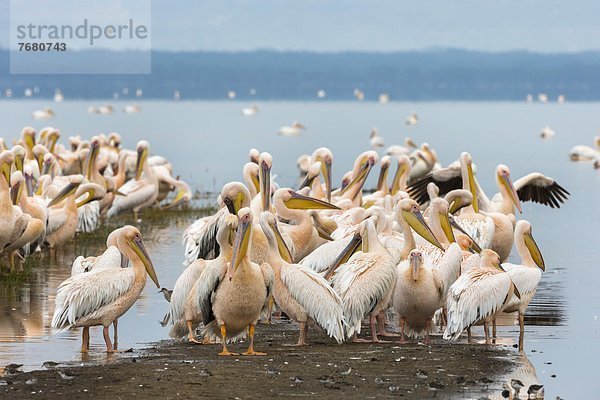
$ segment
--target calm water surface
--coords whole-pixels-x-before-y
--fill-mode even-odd
[[[478,179],[488,194],[495,193],[494,168],[499,162],[509,165],[514,179],[532,171],[540,171],[555,178],[572,193],[569,201],[560,211],[525,203],[523,216],[533,224],[535,237],[544,255],[547,267],[537,294],[529,308],[526,320],[525,357],[514,375],[526,383],[540,382],[546,386],[546,398],[580,398],[597,394],[597,361],[600,357],[600,283],[598,239],[600,216],[600,176],[588,163],[571,163],[566,155],[574,144],[588,144],[600,131],[600,103],[553,104],[487,103],[393,103],[386,105],[371,103],[327,103],[273,102],[257,103],[260,112],[254,117],[241,117],[241,107],[248,105],[236,102],[141,102],[142,112],[130,115],[120,111],[126,103],[113,103],[117,111],[111,115],[87,114],[88,102],[68,102],[56,104],[34,101],[0,101],[0,134],[9,139],[18,136],[23,126],[30,125],[38,129],[47,125],[58,127],[65,138],[77,134],[87,137],[99,133],[119,132],[130,149],[142,138],[150,140],[152,151],[172,161],[176,174],[200,190],[217,190],[229,180],[241,180],[241,169],[250,146],[272,153],[277,181],[282,185],[294,184],[297,176],[295,161],[300,154],[312,152],[316,147],[327,146],[335,152],[334,177],[337,181],[351,166],[355,156],[367,148],[370,129],[377,126],[387,145],[401,143],[407,134],[418,142],[429,141],[445,164],[455,160],[462,151],[470,151],[478,168]],[[49,328],[56,286],[69,275],[71,262],[78,254],[97,255],[103,246],[104,236],[98,239],[84,238],[69,246],[54,260],[47,255],[30,261],[25,273],[0,277],[0,365],[16,362],[25,364],[26,369],[38,369],[45,360],[81,361],[79,331],[52,336]],[[182,270],[181,233],[193,218],[188,215],[143,222],[142,229],[162,285],[171,288]],[[157,324],[169,307],[149,283],[138,302],[120,321],[120,348],[142,348],[146,343],[167,338],[167,329]],[[275,133],[280,126],[291,124],[296,119],[309,128],[301,137],[279,137]],[[510,347],[517,341],[518,329],[508,317],[500,331],[501,343]],[[56,111],[56,117],[48,122],[32,121],[31,112],[49,105]],[[101,332],[97,327],[92,333],[92,359],[103,360]],[[413,110],[419,113],[422,121],[418,126],[407,128],[403,120]],[[538,133],[547,124],[558,133],[552,140],[542,141]]]

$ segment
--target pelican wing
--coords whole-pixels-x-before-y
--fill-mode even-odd
[[[435,266],[434,272],[442,287],[443,298],[445,298],[451,285],[456,281],[460,274],[461,269],[462,253],[459,245],[453,242],[446,250],[440,260]]]
[[[48,208],[48,222],[46,228],[46,236],[48,236],[55,232],[64,225],[67,221],[68,217],[67,213],[63,212],[63,208]]]
[[[81,273],[93,271],[98,271],[104,269],[114,269],[121,268],[122,255],[116,246],[109,246],[103,254],[97,257],[85,257],[81,256],[77,257],[73,263],[71,271],[71,276]]]
[[[447,327],[444,333],[444,339],[456,340],[464,330],[480,320],[488,317],[500,311],[506,300],[512,285],[509,274],[498,272],[488,269],[476,269],[461,275],[449,289],[447,298],[448,320]]]
[[[201,218],[192,223],[184,232],[183,237],[183,241],[185,248],[185,258],[184,265],[189,265],[199,258],[207,260],[213,259],[219,255],[220,249],[216,239],[218,228],[228,212],[227,208],[223,207],[217,211],[215,215]]]
[[[203,322],[205,326],[215,319],[212,308],[213,301],[213,297],[218,288],[219,285],[225,277],[227,269],[227,263],[210,263],[205,268],[198,279],[197,288],[199,307],[202,316]]]
[[[78,224],[77,231],[80,232],[89,233],[93,232],[97,229],[99,222],[100,212],[100,208],[99,201],[93,201],[78,208]]]
[[[424,204],[430,200],[427,191],[428,184],[432,182],[438,186],[439,190],[439,196],[442,197],[449,192],[456,189],[461,189],[463,185],[461,172],[459,164],[445,168],[439,169],[428,174],[410,185],[407,189],[407,191],[411,197],[420,204]]]
[[[340,298],[330,285],[329,282],[312,270],[296,265],[283,265],[281,271],[281,279],[291,295],[304,309],[309,317],[311,318],[325,330],[329,336],[334,338],[340,344],[344,339],[344,327],[343,306]]]
[[[463,274],[473,269],[474,269],[478,268],[481,262],[481,257],[477,254],[472,254],[463,261],[461,265],[461,274]]]
[[[55,301],[55,309],[52,321],[52,327],[62,331],[68,329],[77,324],[80,319],[89,315],[114,302],[131,288],[136,277],[132,268],[122,268],[117,270],[101,270],[72,276],[63,282],[58,288]]]
[[[197,260],[187,267],[179,277],[174,285],[170,303],[170,311],[171,321],[174,323],[184,315],[184,307],[188,296],[194,284],[202,274],[206,267],[206,262],[201,259]]]
[[[342,239],[324,243],[309,254],[300,261],[299,264],[318,273],[323,273],[328,270],[340,254],[352,239],[352,237],[350,236]]]
[[[333,278],[333,287],[343,301],[343,311],[347,326],[347,337],[351,336],[355,333],[360,333],[362,318],[376,307],[378,303],[388,294],[390,289],[395,284],[395,266],[390,256],[381,255],[358,252],[352,256],[347,263],[339,267]],[[385,263],[388,265],[377,265]]]
[[[536,292],[542,276],[542,271],[536,267],[526,267],[522,265],[507,263],[503,263],[503,268],[506,270],[512,281],[521,295],[521,299],[517,298],[513,293],[506,307],[508,309],[520,304],[524,301],[529,302]]]
[[[514,186],[517,192],[519,199],[524,202],[529,201],[542,204],[554,208],[560,208],[560,204],[565,202],[570,194],[570,193],[553,179],[540,173],[535,172],[527,175],[515,181]]]
[[[482,248],[490,248],[495,234],[495,225],[492,218],[483,214],[475,214],[467,213],[467,214],[456,217],[455,220],[462,229]]]
[[[107,216],[112,217],[117,215],[120,213],[134,209],[138,205],[142,204],[152,197],[157,191],[157,186],[153,184],[149,184],[144,181],[133,181],[134,184],[127,185],[133,180],[129,180],[118,190],[125,195],[123,196],[116,196],[111,207],[108,212]],[[122,189],[128,185],[124,192]]]

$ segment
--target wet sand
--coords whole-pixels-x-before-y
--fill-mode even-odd
[[[293,398],[309,397],[328,398],[343,395],[351,395],[361,398],[399,397],[406,398],[476,398],[501,395],[503,378],[514,365],[514,352],[498,346],[473,345],[446,342],[438,336],[427,346],[412,340],[407,344],[337,344],[312,327],[309,334],[310,346],[300,347],[288,346],[297,340],[297,327],[293,323],[282,322],[274,325],[258,325],[255,346],[256,351],[268,352],[266,356],[245,356],[219,357],[220,345],[194,345],[181,342],[163,341],[146,350],[107,356],[109,362],[98,365],[77,365],[61,364],[53,369],[14,374],[0,378],[0,398],[15,399],[50,398],[96,398],[100,399],[151,398],[164,399],[187,398],[236,398],[247,399],[279,396]],[[230,351],[245,352],[248,342],[229,345]],[[73,343],[73,352],[79,344]]]

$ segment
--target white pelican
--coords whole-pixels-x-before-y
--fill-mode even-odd
[[[312,155],[311,159],[313,163],[320,162],[321,164],[321,172],[323,175],[325,186],[326,199],[329,203],[331,201],[332,191],[332,172],[333,154],[330,149],[324,147],[320,147],[315,150]]]
[[[254,105],[250,105],[252,106],[242,108],[241,113],[244,116],[254,116],[257,114],[258,110],[258,106]]]
[[[124,195],[120,196],[116,196],[111,207],[108,211],[107,217],[111,217],[123,212],[133,210],[135,219],[137,219],[137,213],[144,208],[149,207],[153,205],[158,195],[158,182],[152,168],[147,161],[149,150],[149,143],[143,140],[137,143],[137,161],[136,174],[135,178],[126,182],[119,190]]]
[[[243,355],[265,355],[254,350],[254,328],[257,322],[261,311],[267,300],[272,289],[274,277],[272,269],[266,264],[259,266],[249,260],[248,251],[253,227],[251,210],[246,207],[238,211],[239,223],[235,240],[231,262],[210,268],[206,268],[199,279],[202,283],[198,292],[201,313],[205,327],[202,333],[220,337],[223,348],[219,355],[228,356],[236,354],[228,351],[227,342],[245,334],[247,328],[250,339],[249,348]]]
[[[565,189],[552,178],[537,172],[531,173],[515,181],[513,185],[510,175],[510,171],[507,166],[501,164],[496,167],[496,182],[500,192],[490,199],[482,190],[474,176],[469,184],[469,190],[473,194],[474,200],[473,206],[476,210],[501,212],[507,214],[514,214],[515,207],[521,212],[520,202],[530,201],[557,208],[568,198],[569,192]],[[452,190],[461,188],[465,185],[463,181],[466,164],[473,161],[467,152],[461,154],[460,163],[455,163],[449,167],[437,170],[424,178],[412,184],[409,189],[410,195],[421,204],[425,203],[429,198],[426,191],[427,184],[433,182],[438,186],[440,191],[439,195],[443,196]]]
[[[124,111],[127,113],[137,113],[141,111],[141,107],[137,104],[127,104],[126,106],[125,104]]]
[[[484,249],[481,254],[479,267],[470,270],[460,276],[449,289],[447,300],[448,317],[446,330],[443,335],[444,339],[456,340],[464,330],[469,328],[478,321],[483,320],[486,344],[490,343],[488,326],[498,312],[502,312],[508,300],[514,293],[518,294],[510,277],[501,267],[498,254],[492,250]],[[475,255],[471,257],[479,257]]]
[[[375,164],[379,161],[379,157],[375,151],[370,150],[362,153],[356,158],[352,172],[352,179],[339,193],[339,199],[346,199],[352,201],[353,206],[362,206],[362,189],[371,170]]]
[[[385,93],[381,93],[379,96],[379,103],[382,104],[387,104],[390,102],[390,98],[389,94]]]
[[[19,235],[25,230],[26,222],[22,217],[22,213],[19,207],[13,206],[10,194],[10,188],[11,168],[14,158],[12,151],[6,150],[0,154],[0,216],[0,249],[11,243],[14,239],[13,233],[17,230],[16,234]]]
[[[413,112],[405,119],[406,125],[411,126],[417,125],[419,122],[419,117],[416,112]]]
[[[313,164],[311,160],[311,156],[307,154],[301,154],[303,155],[299,156],[296,162],[296,165],[299,171],[299,182],[302,182],[306,176],[312,164]]]
[[[386,155],[395,156],[400,156],[404,155],[408,156],[414,150],[418,148],[416,144],[410,137],[406,137],[404,141],[404,146],[400,145],[392,145],[387,148],[385,152]]]
[[[396,277],[395,264],[390,254],[380,243],[372,219],[367,219],[360,224],[357,230],[358,234],[348,246],[349,250],[356,247],[358,240],[362,239],[362,250],[354,254],[346,263],[341,266],[334,264],[325,275],[327,279],[333,275],[332,283],[335,290],[343,301],[343,311],[347,326],[347,337],[352,337],[354,341],[358,341],[357,336],[361,330],[361,323],[364,316],[369,314],[372,342],[378,342],[382,341],[377,337],[376,320],[380,313],[388,308],[392,296]]]
[[[302,130],[306,130],[306,127],[302,124],[296,121],[294,121],[291,126],[283,126],[278,130],[277,134],[283,136],[296,136],[300,135]]]
[[[453,245],[446,252],[440,261],[434,265],[420,250],[411,250],[409,259],[402,262],[397,266],[397,275],[393,300],[393,306],[399,319],[401,331],[401,342],[405,342],[405,335],[412,337],[420,337],[425,335],[425,344],[430,343],[429,334],[432,328],[432,319],[436,310],[438,310],[445,299],[446,290],[455,279],[460,271],[460,262],[457,269],[456,264],[452,259],[461,252],[457,245]]]
[[[594,146],[596,147],[592,147],[585,145],[578,145],[573,147],[569,152],[569,156],[572,161],[585,161],[594,160],[600,153],[600,136],[596,136],[594,139]]]
[[[55,116],[55,115],[54,111],[50,108],[46,108],[42,110],[35,110],[32,114],[33,119],[38,120],[47,120]]]
[[[553,138],[556,134],[554,130],[553,130],[548,126],[547,126],[543,128],[540,134],[540,137],[543,139],[548,139]]]
[[[80,175],[75,175],[70,178],[69,183],[48,203],[48,223],[46,229],[46,241],[52,249],[63,244],[74,237],[77,230],[78,220],[78,208],[94,200],[98,200],[98,195],[103,193],[103,189],[98,185],[91,183],[84,183],[84,178]]]
[[[269,248],[267,261],[274,271],[273,297],[278,306],[293,320],[300,324],[300,334],[297,344],[298,346],[307,345],[308,324],[313,321],[319,325],[340,344],[344,339],[344,318],[342,310],[342,301],[327,281],[315,272],[300,265],[292,264],[292,256],[279,230],[275,216],[269,212],[261,212],[260,217],[260,225],[267,238]]]
[[[64,97],[60,89],[55,89],[54,100],[56,102],[62,102],[64,99]]]
[[[385,146],[384,140],[383,137],[379,136],[379,134],[378,129],[374,127],[371,131],[370,136],[370,144],[372,148],[376,150]]]
[[[321,89],[317,91],[317,97],[322,99],[326,97],[326,91]]]
[[[363,101],[365,95],[363,91],[359,89],[354,89],[353,92],[354,97],[359,101]]]
[[[532,228],[528,221],[522,220],[517,222],[515,229],[514,240],[517,251],[522,261],[518,264],[505,263],[503,266],[522,297],[512,296],[509,300],[503,312],[509,313],[517,311],[521,336],[523,336],[524,330],[524,314],[531,300],[535,294],[542,275],[542,271],[545,271],[545,264],[541,253],[532,235]],[[523,338],[520,337],[519,343],[521,350]]]
[[[205,259],[212,259],[219,255],[219,248],[216,239],[216,235],[220,222],[228,213],[236,215],[241,208],[250,206],[251,197],[247,187],[239,182],[230,182],[223,187],[221,191],[220,197],[222,205],[216,214],[198,219],[185,230],[183,236],[183,241],[185,248],[185,258],[184,265],[187,266],[199,258]]]
[[[138,229],[132,226],[126,226],[115,232],[116,247],[131,263],[131,268],[112,269],[101,269],[95,272],[74,275],[63,282],[58,288],[55,303],[55,309],[51,324],[53,328],[62,331],[77,327],[83,327],[82,344],[82,352],[87,352],[89,348],[89,326],[102,325],[106,349],[110,353],[116,350],[109,337],[109,326],[131,308],[146,284],[146,272],[159,289],[160,287],[153,265],[144,246],[141,235]]]
[[[202,286],[203,282],[198,279],[202,273],[207,267],[211,269],[213,268],[222,269],[226,268],[226,264],[231,261],[233,241],[238,224],[238,217],[228,213],[220,222],[217,233],[216,239],[220,249],[220,253],[215,259],[206,261],[201,259],[195,261],[187,267],[177,280],[173,288],[170,303],[170,318],[173,324],[169,334],[174,338],[181,338],[187,334],[188,341],[193,343],[200,344],[208,343],[208,340],[200,341],[195,338],[194,331],[202,320],[202,316],[199,307],[198,291]]]

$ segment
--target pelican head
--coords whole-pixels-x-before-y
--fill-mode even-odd
[[[456,243],[460,246],[461,250],[466,251],[473,253],[477,252],[476,251],[474,246],[475,242],[467,235],[461,233],[456,235]]]
[[[347,262],[350,257],[357,251],[363,240],[362,233],[362,228],[363,222],[356,228],[355,232],[350,241],[342,251],[336,258],[334,262],[327,271],[325,275],[325,279],[328,280],[332,277],[336,269],[340,266]]]
[[[445,199],[439,198],[434,198],[431,202],[430,207],[432,207],[432,210],[437,213],[440,223],[442,229],[445,235],[448,242],[452,243],[456,241],[453,231],[448,212],[448,203]]]
[[[113,147],[119,149],[122,142],[122,138],[121,137],[118,133],[114,132],[111,132],[108,136],[108,144]]]
[[[249,207],[245,207],[238,211],[239,226],[238,226],[233,250],[232,261],[228,265],[227,271],[229,280],[232,280],[234,274],[237,269],[243,260],[246,258],[251,236],[253,215]]]
[[[327,202],[314,198],[302,195],[291,189],[282,188],[277,190],[274,195],[274,198],[281,200],[287,209],[298,209],[302,210],[311,209],[322,209],[339,210],[339,207]]]
[[[519,211],[522,215],[522,207],[517,193],[513,185],[510,175],[510,171],[508,167],[504,165],[499,164],[496,169],[497,180],[499,185],[504,188],[515,206]]]
[[[8,186],[10,186],[11,170],[12,165],[14,160],[14,155],[9,149],[0,153],[0,171],[6,181]]]
[[[78,187],[75,196],[78,200],[75,206],[80,207],[92,201],[97,200],[101,200],[105,196],[106,192],[103,187],[97,184],[93,183],[84,183]],[[86,196],[82,199],[81,198],[82,196]]]
[[[352,175],[353,177],[352,181],[341,191],[342,196],[351,189],[355,189],[356,193],[360,192],[370,172],[374,165],[378,162],[379,158],[375,151],[367,151],[359,155],[356,160],[354,166]]]
[[[248,207],[250,204],[250,194],[246,186],[239,182],[230,182],[223,187],[220,195],[223,203],[227,208],[229,212],[234,215],[238,215],[238,212],[244,207]]]
[[[15,145],[11,150],[14,156],[14,158],[15,168],[20,171],[23,171],[24,164],[24,160],[26,156],[26,152],[24,148],[20,145]]]
[[[515,228],[515,236],[517,237],[522,236],[525,245],[529,251],[532,259],[539,268],[543,271],[545,271],[545,263],[543,257],[539,248],[532,235],[532,229],[531,225],[528,221],[524,220],[517,221]]]
[[[29,196],[33,196],[35,191],[35,184],[34,180],[33,171],[31,165],[25,165],[23,170],[23,174],[24,176],[27,189],[27,195]]]
[[[136,171],[135,180],[140,180],[146,160],[149,154],[149,143],[144,140],[138,142],[137,147],[137,154]]]
[[[418,147],[416,143],[414,142],[412,138],[408,137],[406,137],[404,142],[405,146],[405,147],[410,148],[416,149]]]
[[[416,201],[412,199],[404,199],[399,202],[399,209],[402,217],[409,225],[418,234],[433,245],[443,250],[443,247],[435,237],[425,220]]]
[[[82,141],[80,136],[78,135],[74,136],[72,136],[68,138],[68,139],[70,146],[72,152],[75,152],[79,147]]]
[[[146,271],[158,289],[160,286],[153,264],[145,248],[140,231],[132,226],[128,225],[118,229],[118,242],[120,246],[124,241],[128,247],[133,250],[143,263]]]
[[[447,193],[444,197],[449,204],[449,213],[453,214],[462,208],[472,204],[473,197],[470,191],[462,189],[456,189]]]
[[[249,162],[244,165],[243,170],[243,175],[244,179],[248,185],[252,185],[255,193],[260,193],[260,166],[256,163]]]
[[[36,143],[36,131],[31,127],[24,127],[21,133],[23,142],[26,147],[30,150],[32,150]]]
[[[271,179],[272,157],[268,152],[262,152],[259,157],[259,177],[260,191],[263,209],[263,211],[268,211],[270,207],[271,191]]]
[[[273,213],[265,211],[260,213],[260,223],[261,227],[267,236],[275,239],[275,243],[280,256],[288,263],[292,263],[293,258],[289,249],[283,238],[283,237],[278,227],[277,219]]]
[[[58,140],[60,137],[60,133],[57,129],[53,128],[48,132],[47,138],[48,148],[51,153],[54,153],[56,144]]]
[[[410,253],[409,257],[411,269],[412,277],[415,282],[418,280],[419,276],[419,270],[423,263],[423,256],[421,251],[417,250],[412,250]]]
[[[312,161],[321,163],[321,171],[323,175],[325,183],[327,196],[327,200],[331,202],[332,180],[332,170],[333,154],[329,148],[322,147],[315,150],[312,155]]]
[[[23,183],[24,179],[22,171],[16,170],[18,171],[13,172],[11,176],[11,183],[10,194],[13,205],[18,205],[23,188]]]
[[[343,191],[348,185],[352,180],[352,171],[348,171],[343,175],[341,183],[341,190]]]
[[[397,168],[395,175],[393,179],[391,193],[393,195],[395,195],[404,188],[401,187],[405,177],[406,179],[410,173],[411,164],[409,156],[403,155],[398,157],[398,161]]]
[[[457,236],[457,244],[458,242],[458,236],[465,237],[468,239],[470,243],[468,248],[464,248],[462,249],[468,250],[472,252],[479,253],[481,253],[482,249],[469,234],[461,227],[451,215],[449,215],[449,219],[451,226],[455,229],[461,233]],[[463,247],[461,244],[461,248]]]
[[[383,190],[384,186],[387,185],[387,177],[389,169],[391,162],[391,157],[386,155],[382,157],[381,162],[381,167],[380,174],[378,180],[377,186],[377,190]]]
[[[41,175],[48,174],[49,174],[50,170],[52,166],[55,161],[55,157],[52,153],[48,153],[43,156],[42,167],[42,169],[40,173]]]
[[[251,163],[258,164],[259,162],[260,153],[257,149],[253,148],[251,148],[249,152],[249,160]]]
[[[75,175],[71,177],[70,182],[57,194],[55,198],[48,203],[48,207],[54,206],[59,203],[70,195],[74,194],[78,187],[83,183],[84,179],[83,175]]]
[[[297,121],[295,121],[292,123],[292,127],[298,129],[306,130],[306,127],[301,123]]]
[[[36,144],[33,148],[32,152],[34,157],[38,164],[39,171],[43,170],[43,158],[48,152],[47,148],[41,144]]]
[[[311,187],[315,179],[320,175],[321,171],[321,162],[317,161],[312,164],[308,169],[304,180],[299,187],[299,189],[301,189],[305,187]]]
[[[466,178],[467,180],[469,190],[473,198],[472,205],[475,212],[479,212],[477,197],[477,190],[476,183],[473,171],[473,164],[471,155],[467,152],[463,152],[460,157],[460,161],[462,166],[466,169],[466,177],[463,176],[463,180]]]
[[[503,272],[505,271],[501,265],[500,256],[494,251],[490,249],[483,249],[480,254],[481,258],[481,262],[482,266],[496,269]]]

